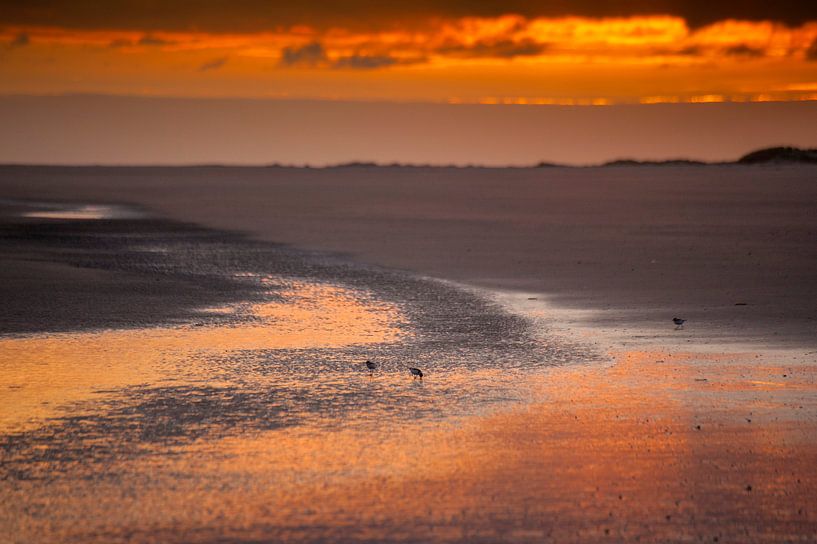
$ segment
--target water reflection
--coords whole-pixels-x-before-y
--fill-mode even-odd
[[[16,530],[23,538],[46,534],[54,540],[110,541],[323,541],[327,540],[572,542],[617,541],[745,541],[782,542],[817,531],[817,512],[812,509],[817,490],[815,421],[798,419],[796,405],[812,415],[817,408],[814,365],[757,364],[753,355],[726,356],[632,351],[618,354],[615,365],[574,365],[518,377],[536,390],[539,402],[462,419],[385,418],[379,427],[340,424],[341,415],[328,409],[324,416],[336,426],[282,419],[272,394],[253,403],[236,390],[181,391],[143,398],[139,409],[155,412],[154,422],[168,421],[168,427],[130,426],[127,413],[112,410],[103,425],[111,436],[143,432],[138,442],[153,453],[172,446],[173,455],[136,456],[124,451],[108,457],[104,440],[95,444],[95,454],[108,460],[101,466],[73,463],[63,477],[38,485],[35,471],[3,494],[8,516],[20,515],[19,496],[28,504],[49,504],[49,529],[28,515]],[[176,442],[173,421],[210,428],[197,414],[238,412],[212,408],[217,403],[231,403],[250,418],[281,423],[218,436],[204,434],[194,442]],[[371,378],[362,371],[355,383],[398,391],[434,388],[440,374],[420,385],[387,372]],[[793,388],[781,398],[779,388],[757,385],[778,374],[783,365]],[[463,376],[448,385],[468,389],[468,380]],[[498,370],[482,377],[487,380],[501,380]],[[726,384],[731,397],[723,398],[718,384]],[[178,405],[203,403],[201,411]]]
[[[130,386],[169,383],[218,385],[213,366],[202,362],[210,358],[228,359],[252,350],[297,350],[346,347],[354,345],[393,342],[402,334],[400,327],[403,319],[395,305],[376,301],[370,293],[322,284],[264,278],[266,283],[280,288],[275,301],[222,308],[221,312],[233,316],[230,321],[209,327],[206,322],[174,327],[40,335],[0,339],[0,431],[19,430],[40,424],[42,420],[59,414],[64,407],[90,400],[97,400]]]
[[[131,219],[140,217],[143,215],[129,207],[110,205],[75,205],[35,202],[37,203],[26,203],[27,207],[34,207],[34,210],[21,213],[21,217],[57,220],[99,220],[122,219]]]
[[[38,222],[28,219],[9,228],[14,240],[42,262],[74,266],[78,275],[108,270],[113,293],[117,273],[138,276],[145,294],[132,309],[148,314],[161,311],[175,292],[154,290],[153,282],[165,280],[185,291],[182,310],[132,320],[126,308],[75,324],[77,328],[112,324],[163,323],[185,316],[185,325],[0,337],[0,525],[17,541],[160,541],[244,538],[252,527],[268,523],[263,539],[314,521],[322,525],[329,541],[351,518],[337,510],[377,496],[376,483],[439,475],[469,456],[461,447],[459,425],[529,399],[536,376],[544,368],[585,357],[584,347],[564,342],[538,342],[527,321],[478,296],[442,283],[391,271],[354,265],[335,256],[318,255],[163,221]],[[100,296],[76,308],[93,318],[109,291],[99,290]],[[54,328],[20,330],[68,330],[75,328],[70,310]],[[215,305],[192,314],[185,309],[192,300]],[[408,367],[422,367],[426,379],[412,380]],[[369,490],[359,497],[347,497],[346,487]],[[378,371],[369,374],[362,361],[376,360]]]
[[[81,266],[154,274],[176,272],[219,293],[235,275],[254,288],[236,290],[251,302],[201,309],[194,322],[171,327],[0,337],[0,525],[14,542],[435,541],[491,542],[689,541],[786,541],[817,534],[817,476],[815,364],[769,356],[627,351],[614,354],[615,364],[590,364],[594,351],[555,334],[543,317],[535,326],[481,298],[445,284],[196,231],[179,230],[182,241],[164,233],[129,242],[128,226],[110,237],[125,245],[88,245],[79,254],[98,252],[94,259],[72,261]],[[408,366],[423,368],[423,382],[410,378]],[[379,369],[370,375],[362,361],[376,360]],[[106,258],[125,255],[124,265]]]

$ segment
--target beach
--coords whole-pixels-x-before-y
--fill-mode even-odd
[[[264,541],[343,542],[809,542],[817,539],[817,346],[817,166],[722,167],[456,168],[0,167],[4,311],[2,332],[3,436],[2,524],[14,542],[260,542]],[[408,365],[424,369],[423,381],[408,375]],[[371,374],[360,365],[369,358],[380,365]],[[672,317],[689,319],[676,329]]]
[[[8,198],[69,199],[137,204],[172,218],[224,230],[246,232],[257,239],[349,255],[361,261],[486,287],[544,292],[561,306],[599,310],[604,319],[635,322],[661,332],[672,313],[682,313],[696,323],[697,339],[719,336],[766,344],[775,340],[813,343],[815,324],[814,239],[815,167],[805,166],[618,167],[596,168],[490,169],[358,168],[312,169],[262,168],[114,168],[4,167],[2,177],[2,191]]]

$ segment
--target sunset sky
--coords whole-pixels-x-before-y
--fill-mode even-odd
[[[255,0],[29,0],[24,2],[0,0],[0,151],[0,162],[79,164],[330,164],[353,161],[459,164],[522,165],[545,161],[587,165],[619,158],[732,160],[755,148],[776,145],[817,146],[817,3],[798,0],[506,0],[417,0],[406,3],[369,0],[282,2]]]
[[[0,1],[0,94],[88,93],[201,97],[250,97],[484,103],[602,105],[623,103],[817,100],[817,7],[809,1],[640,1],[496,1],[422,0],[405,3],[364,0],[284,3],[255,0],[174,1],[102,0]]]

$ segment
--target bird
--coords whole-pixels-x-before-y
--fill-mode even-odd
[[[418,376],[421,380],[423,377],[423,372],[418,368],[410,367],[409,370],[410,372],[414,377],[415,380]]]
[[[368,360],[364,362],[367,368],[370,372],[371,374],[377,368],[377,364]]]
[[[681,329],[682,329],[684,324],[687,320],[682,318],[676,317],[674,317],[672,321],[676,326],[676,330]]]

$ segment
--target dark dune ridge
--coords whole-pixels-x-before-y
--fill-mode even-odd
[[[812,164],[817,163],[817,149],[804,149],[788,146],[762,148],[748,153],[733,162],[710,162],[688,159],[672,159],[661,161],[643,161],[632,159],[623,159],[606,162],[601,166],[696,166],[719,165],[764,165],[769,164],[773,165],[790,164]]]
[[[682,158],[659,160],[642,160],[626,158],[607,161],[598,165],[592,165],[589,167],[654,166],[721,166],[733,164],[738,165],[789,164],[812,164],[817,163],[817,149],[804,149],[788,146],[782,146],[759,149],[748,153],[733,161],[710,162],[701,160]],[[382,164],[374,162],[366,162],[352,161],[331,166],[328,168],[365,168],[394,167],[415,168],[432,167],[429,165],[421,165],[394,163],[388,164]],[[553,162],[540,162],[533,166],[537,168],[559,167],[568,168],[585,168],[581,166],[575,166]],[[470,168],[479,168],[479,165],[471,165]],[[282,166],[276,164],[270,166],[275,167]],[[456,166],[449,166],[445,168],[456,168]]]
[[[747,153],[734,161],[727,161],[713,162],[684,158],[661,160],[618,159],[605,162],[599,165],[591,165],[590,167],[672,166],[706,166],[784,164],[817,164],[817,149],[804,149],[788,146],[780,146],[761,149]],[[432,167],[428,165],[398,164],[381,164],[373,162],[350,162],[330,166],[330,168],[359,168],[402,167],[406,168],[421,167]],[[540,162],[533,166],[537,168],[559,167],[564,168],[586,168],[582,166],[575,166],[553,162]],[[473,165],[469,168],[479,168],[479,165]],[[446,168],[456,168],[456,166],[450,166]],[[281,165],[270,165],[276,167]]]
[[[530,166],[506,166],[501,168],[525,169],[530,168],[583,168],[647,166],[716,166],[739,165],[788,164],[817,164],[817,149],[804,149],[788,146],[759,149],[748,153],[733,161],[708,161],[685,158],[675,158],[663,160],[642,160],[631,158],[624,158],[583,166],[555,162],[543,161]],[[273,163],[262,166],[268,168],[339,169],[367,169],[390,168],[425,169],[429,168],[452,169],[480,169],[484,168],[495,169],[497,166],[486,166],[476,163],[465,165],[445,165],[399,162],[384,163],[373,161],[350,161],[322,166],[299,165],[280,163]],[[245,167],[253,168],[258,166],[227,165],[216,163],[205,164],[181,165],[176,167],[238,168]],[[0,166],[24,168],[28,165],[11,163]],[[150,167],[150,165],[134,165],[134,167]]]
[[[817,164],[817,149],[802,149],[794,147],[773,147],[759,150],[746,154],[737,161],[740,164],[763,164],[798,163]]]

